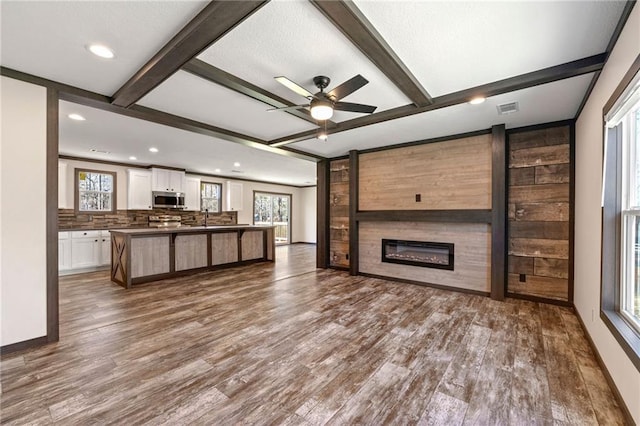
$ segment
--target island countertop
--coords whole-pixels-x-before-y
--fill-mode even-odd
[[[124,228],[111,230],[111,280],[127,288],[137,284],[191,273],[243,265],[255,262],[275,262],[275,226],[242,225],[188,226],[180,227],[146,228]]]
[[[228,232],[243,230],[260,230],[273,229],[276,227],[274,226],[251,225],[240,224],[236,225],[220,225],[198,226],[165,227],[155,228],[123,228],[109,229],[110,232],[115,233],[119,233],[125,235],[163,234],[183,233],[204,232],[202,231],[211,232],[221,231]]]

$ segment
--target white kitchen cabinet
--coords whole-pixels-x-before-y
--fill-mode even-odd
[[[58,161],[58,208],[63,209],[69,208],[73,208],[73,205],[69,205],[67,193],[67,163]]]
[[[200,193],[201,179],[196,177],[185,177],[185,210],[194,211],[200,211],[201,207],[200,200],[201,202]]]
[[[235,182],[227,181],[226,196],[227,194],[227,209],[230,211],[239,211],[243,209],[243,184]]]
[[[111,241],[110,232],[107,230],[101,230],[101,237],[100,242],[101,240],[100,259],[100,265],[102,266],[111,264]]]
[[[58,269],[61,271],[65,271],[71,269],[71,241],[70,237],[69,232],[59,232],[58,247],[58,261],[59,259]]]
[[[101,261],[101,231],[73,231],[71,234],[71,265],[72,269],[78,269],[99,266]]]
[[[128,200],[128,210],[152,210],[152,172],[146,170],[132,169],[128,169],[128,190],[127,194]]]
[[[152,187],[153,191],[185,192],[185,172],[181,171],[172,170],[156,168],[152,168]]]

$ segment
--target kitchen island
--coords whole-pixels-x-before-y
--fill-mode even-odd
[[[203,226],[172,228],[111,229],[111,280],[126,288],[130,288],[136,284],[197,272],[212,270],[264,261],[275,261],[275,235],[273,226],[231,225]]]

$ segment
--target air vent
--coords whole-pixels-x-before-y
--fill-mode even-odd
[[[232,173],[242,174],[245,172],[238,170],[231,170]]]
[[[90,152],[105,154],[109,154],[111,153],[110,151],[95,149],[90,149]]]
[[[519,111],[519,107],[518,102],[511,102],[509,103],[502,104],[496,106],[499,115],[505,115],[514,113]]]

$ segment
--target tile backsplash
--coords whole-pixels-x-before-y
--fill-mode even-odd
[[[169,209],[137,210],[119,210],[114,214],[76,214],[73,209],[58,209],[58,222],[59,230],[80,229],[104,229],[133,228],[148,227],[148,216],[153,215],[169,214],[182,216],[182,224],[194,226],[204,225],[205,212],[191,211],[180,211]],[[229,211],[218,213],[210,213],[206,224],[213,225],[232,225],[237,224],[237,211]]]

